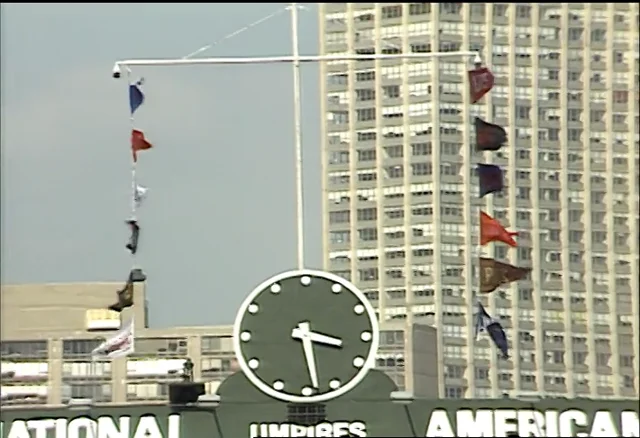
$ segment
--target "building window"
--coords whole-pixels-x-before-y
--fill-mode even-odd
[[[376,118],[376,112],[375,108],[363,108],[365,109],[360,109],[356,110],[356,117],[357,121],[374,121]]]
[[[384,345],[404,345],[404,332],[401,330],[393,330],[391,331],[381,331],[380,334],[381,336],[380,343]]]
[[[412,15],[419,15],[426,14],[431,12],[431,3],[410,3],[409,6],[409,14]]]
[[[570,42],[571,41],[579,41],[582,39],[583,29],[581,28],[570,28],[568,34]]]
[[[397,18],[402,17],[402,5],[396,5],[394,6],[386,6],[381,8],[382,18],[384,19],[393,18]]]
[[[383,94],[385,98],[400,98],[401,96],[401,90],[400,86],[396,85],[391,85],[387,86],[383,86],[382,88]]]
[[[187,353],[187,341],[183,338],[141,338],[136,339],[135,352],[132,354],[139,357],[144,356],[181,357],[186,357]]]
[[[337,244],[348,243],[350,242],[350,231],[332,231],[330,234],[330,239],[331,243]]]
[[[366,101],[375,100],[376,94],[374,89],[359,89],[357,90],[356,91],[356,101]]]
[[[629,95],[627,90],[614,90],[613,93],[613,99],[614,103],[620,104],[624,104],[628,103],[628,101]]]
[[[168,383],[129,383],[127,386],[127,401],[158,400],[168,399]]]
[[[463,378],[465,373],[465,369],[463,366],[457,365],[445,365],[445,368],[444,373],[446,378],[458,379]]]
[[[99,377],[111,378],[111,362],[93,361],[81,361],[67,362],[63,363],[62,373],[63,377],[80,377],[84,378]]]
[[[350,211],[348,210],[342,210],[344,211],[330,212],[329,215],[329,223],[331,224],[344,223],[349,223],[350,221]]]
[[[358,161],[360,162],[364,162],[375,161],[376,159],[376,150],[374,149],[367,149],[365,150],[359,150],[357,151],[358,157]]]
[[[377,229],[375,228],[365,228],[363,229],[359,229],[358,231],[360,239],[364,241],[376,241],[377,239]]]
[[[375,207],[359,209],[357,209],[357,220],[359,221],[363,221],[376,220],[377,216],[377,210]]]
[[[76,399],[90,399],[96,402],[112,402],[112,390],[111,383],[72,383],[74,384],[64,385],[61,390],[63,400]]]
[[[517,18],[531,18],[531,6],[525,5],[517,5],[516,8],[516,14]]]
[[[100,339],[81,339],[77,340],[63,340],[63,357],[66,358],[90,355],[93,350],[99,345],[101,344],[102,340]]]
[[[591,42],[606,42],[606,30],[602,29],[592,29],[591,32]]]
[[[464,393],[465,393],[464,389],[461,387],[445,386],[445,398],[450,398],[459,399],[464,397]]]
[[[201,350],[204,354],[204,352],[218,352],[221,350],[222,342],[222,336],[202,336],[201,339]],[[232,337],[223,337],[229,339]]]
[[[1,341],[0,348],[2,359],[4,360],[18,357],[22,359],[27,358],[48,358],[48,341]]]
[[[489,373],[489,369],[484,367],[476,367],[475,370],[475,379],[478,380],[488,380],[490,375]]]
[[[201,359],[201,370],[202,374],[210,376],[212,375],[216,376],[220,373],[228,373],[232,371],[234,362],[231,358],[224,358],[209,357]]]

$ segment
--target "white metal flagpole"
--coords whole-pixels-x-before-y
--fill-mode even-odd
[[[131,66],[167,66],[190,65],[225,65],[283,63],[293,63],[295,144],[297,235],[297,260],[299,269],[304,269],[304,223],[302,151],[301,116],[300,64],[306,62],[353,61],[363,61],[401,59],[421,59],[447,57],[479,56],[478,52],[470,51],[390,54],[375,54],[367,55],[351,54],[329,55],[299,55],[298,36],[298,7],[296,3],[290,3],[293,56],[248,57],[198,58],[154,59],[137,59],[117,61],[114,65],[112,72],[114,78],[120,78],[122,69],[129,72]]]
[[[295,150],[296,205],[297,247],[297,255],[298,269],[304,269],[304,202],[302,144],[301,119],[301,90],[299,52],[298,23],[298,5],[292,2],[290,6],[291,20],[291,30],[293,61],[293,88],[294,110]]]
[[[357,54],[333,55],[301,55],[297,58],[293,56],[249,57],[196,58],[158,59],[134,59],[118,61],[114,64],[112,72],[114,78],[120,78],[122,68],[137,66],[163,66],[196,65],[219,64],[217,65],[284,63],[291,63],[295,61],[301,63],[332,61],[365,61],[399,59],[421,59],[449,57],[474,56],[478,55],[478,52],[466,51],[459,51],[455,52],[408,53],[396,54],[381,54],[361,55]]]

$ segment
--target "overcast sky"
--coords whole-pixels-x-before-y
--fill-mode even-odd
[[[277,10],[287,4],[2,4],[2,131],[2,284],[61,282],[125,281],[132,262],[125,248],[129,233],[123,222],[130,214],[130,128],[126,80],[112,80],[111,71],[115,59],[166,57],[181,57]],[[253,287],[275,273],[295,268],[296,261],[292,76],[290,65],[135,68],[134,73],[145,77],[146,104],[136,112],[136,126],[143,130],[155,149],[139,153],[138,180],[151,191],[139,214],[142,232],[137,260],[147,273],[152,327],[231,323],[239,303]],[[307,256],[307,266],[321,268],[320,123],[317,66],[302,66]],[[262,56],[291,54],[290,17],[285,12],[205,52],[210,56]],[[314,3],[300,13],[300,45],[302,54],[317,53],[317,11]]]

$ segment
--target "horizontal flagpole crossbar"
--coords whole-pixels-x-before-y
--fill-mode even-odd
[[[477,52],[465,51],[459,51],[455,52],[408,53],[404,54],[383,54],[361,55],[357,54],[337,55],[302,55],[298,57],[290,56],[254,57],[233,57],[211,58],[192,58],[186,59],[182,58],[170,59],[141,59],[125,60],[116,62],[116,66],[126,67],[139,66],[167,66],[190,65],[219,64],[217,65],[232,64],[256,64],[279,63],[290,63],[297,62],[304,63],[319,62],[342,61],[365,61],[382,60],[405,59],[422,59],[446,57],[475,56],[479,56]]]

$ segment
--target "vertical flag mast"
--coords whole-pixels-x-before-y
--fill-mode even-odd
[[[299,68],[301,63],[337,61],[368,61],[377,60],[408,59],[421,60],[430,58],[451,57],[474,57],[477,61],[481,58],[478,52],[470,51],[419,53],[385,54],[361,55],[356,54],[336,55],[299,55],[297,8],[300,6],[293,2],[290,6],[292,33],[293,56],[248,57],[195,58],[155,59],[135,59],[118,61],[113,65],[112,76],[116,79],[120,78],[123,69],[129,72],[131,67],[140,66],[211,65],[261,64],[276,63],[293,63],[295,145],[296,187],[297,257],[298,268],[304,268],[304,215],[303,203],[304,199],[303,180],[302,142],[300,90],[300,73]]]
[[[291,3],[290,7],[291,19],[291,28],[293,63],[293,78],[294,118],[295,142],[296,194],[296,215],[297,237],[297,257],[298,269],[304,269],[304,208],[302,156],[301,108],[301,92],[299,50],[298,21],[298,8],[297,3]]]

